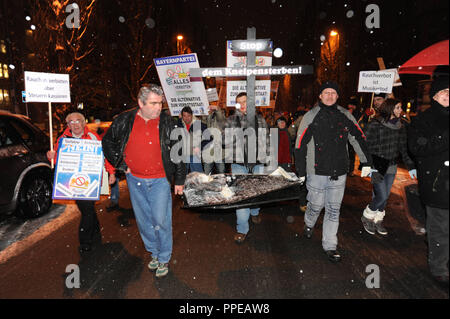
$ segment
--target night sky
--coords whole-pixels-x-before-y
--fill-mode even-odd
[[[256,27],[257,38],[273,40],[275,48],[283,48],[284,54],[282,58],[273,60],[273,65],[313,65],[316,73],[310,76],[292,77],[290,97],[281,102],[281,109],[295,109],[307,94],[310,100],[315,99],[319,80],[317,74],[320,62],[321,43],[328,41],[330,30],[339,31],[342,60],[339,65],[342,104],[356,92],[359,72],[363,70],[378,70],[377,57],[383,57],[387,68],[397,68],[418,52],[435,43],[449,38],[448,29],[449,0],[398,0],[394,1],[356,0],[339,1],[323,0],[154,0],[96,0],[95,10],[83,41],[92,40],[93,50],[86,58],[77,62],[73,72],[78,72],[80,85],[109,87],[111,92],[108,104],[124,105],[124,101],[130,101],[130,90],[123,81],[132,82],[131,70],[139,57],[143,65],[151,64],[153,58],[176,55],[176,34],[184,34],[183,42],[192,52],[197,53],[201,67],[226,67],[226,40],[246,39],[248,27]],[[32,23],[37,23],[37,34],[46,27],[48,21],[34,22],[37,16],[33,16],[33,1],[23,0],[15,2],[0,0],[8,12],[10,27],[18,35]],[[366,18],[371,14],[366,12],[366,7],[371,4],[379,5],[380,12],[380,28],[369,30],[366,26]],[[398,94],[403,98],[415,98],[417,77],[407,77],[402,78],[404,85]],[[133,47],[131,32],[140,26],[145,29],[142,45]],[[48,64],[35,62],[34,71],[47,71],[56,72],[54,65],[57,59],[53,57]],[[44,37],[37,48],[31,48],[39,53],[45,50],[53,53],[52,42]],[[155,68],[152,68],[141,82],[159,82]],[[12,62],[20,66],[24,53],[19,49]],[[89,102],[94,105],[102,105],[102,92],[97,92],[98,98]],[[28,14],[32,15],[32,21],[26,22],[23,17]],[[78,0],[81,8],[90,1]],[[133,60],[133,56],[138,50],[144,52]],[[79,99],[86,99],[93,94],[84,96]],[[284,80],[273,76],[272,80]],[[106,77],[96,80],[99,75]],[[18,75],[23,71],[17,68]]]
[[[195,50],[203,59],[205,65],[210,63],[220,66],[225,64],[225,40],[246,38],[246,29],[251,26],[257,27],[257,38],[269,38],[273,40],[275,47],[281,47],[286,52],[279,64],[297,64],[314,63],[313,59],[320,51],[320,35],[328,36],[330,29],[337,29],[340,33],[351,53],[367,56],[367,60],[375,60],[367,63],[375,66],[377,56],[384,56],[387,66],[397,67],[416,52],[436,42],[448,38],[448,1],[326,1],[276,0],[242,1],[204,0],[177,1],[178,14],[173,21],[179,31],[192,37],[196,40],[189,40]],[[366,6],[373,3],[379,5],[381,16],[381,26],[372,33],[365,27],[365,19],[370,14],[365,12]]]
[[[339,32],[342,44],[345,48],[345,67],[341,71],[348,74],[345,83],[340,83],[344,88],[344,99],[355,94],[359,71],[366,70],[378,70],[377,57],[383,57],[387,68],[396,68],[405,62],[415,54],[432,44],[448,38],[448,1],[425,1],[421,0],[411,1],[324,1],[274,0],[244,1],[216,0],[210,1],[188,0],[176,2],[179,13],[174,21],[177,30],[185,35],[194,52],[198,54],[201,67],[222,66],[226,65],[225,48],[225,40],[242,39],[246,38],[248,27],[255,26],[257,31],[257,38],[270,38],[274,43],[274,47],[280,47],[285,51],[282,58],[273,60],[273,65],[304,64],[311,64],[317,67],[320,60],[321,38],[327,40],[332,29]],[[366,26],[366,19],[370,13],[366,13],[366,7],[370,4],[377,4],[380,9],[380,28],[369,30]],[[401,79],[405,82],[402,92],[397,93],[405,97],[416,93],[415,81],[418,77],[410,77],[413,81],[409,84],[410,76],[405,76]],[[293,86],[304,87],[316,80],[314,76],[295,78]]]

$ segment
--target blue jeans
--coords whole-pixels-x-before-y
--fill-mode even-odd
[[[313,228],[323,208],[325,207],[325,213],[323,222],[322,239],[322,245],[324,250],[336,250],[338,242],[337,235],[339,224],[340,209],[344,194],[347,175],[339,176],[338,180],[330,180],[330,176],[308,175],[307,176],[306,183],[308,191],[307,199],[308,201],[304,219],[306,226],[310,228]]]
[[[166,178],[152,179],[144,179],[136,177],[131,174],[126,175],[131,200],[139,231],[146,250],[148,251],[162,263],[168,263],[171,257],[173,241],[172,234],[172,201],[170,185]]]
[[[186,166],[187,172],[198,172],[203,173],[203,167],[200,159],[196,156],[192,156],[194,155],[190,156],[188,162],[187,160]]]
[[[117,179],[115,183],[111,185],[111,193],[110,197],[111,203],[116,204],[118,204],[119,198],[119,180]]]
[[[384,211],[385,207],[386,207],[387,203],[396,174],[385,174],[382,183],[373,184],[373,192],[372,201],[369,205],[369,208],[373,211]]]
[[[247,234],[249,230],[249,220],[250,216],[258,216],[260,208],[252,208],[254,209],[247,208],[242,209],[236,209],[237,225],[237,232],[243,234]],[[232,174],[248,174],[249,172],[248,168],[245,166],[237,164],[232,164],[231,166]],[[264,165],[255,165],[250,173],[255,174],[262,174],[264,170]]]

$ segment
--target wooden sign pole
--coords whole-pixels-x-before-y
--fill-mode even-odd
[[[51,102],[48,102],[48,106],[49,122],[49,126],[50,144],[50,150],[52,151],[54,150],[53,141],[53,133],[52,116],[52,111]],[[51,168],[54,168],[54,158],[52,158],[51,161]]]

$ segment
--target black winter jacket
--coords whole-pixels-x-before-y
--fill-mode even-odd
[[[422,201],[428,206],[440,208],[449,208],[449,109],[443,107],[433,100],[432,106],[424,112],[414,118],[408,129],[408,143],[410,151],[415,157],[418,175],[419,191]]]
[[[104,155],[109,162],[117,169],[126,171],[127,167],[124,160],[123,155],[125,149],[131,132],[138,109],[136,108],[119,115],[113,122],[102,140],[102,144]],[[175,185],[184,185],[186,174],[186,165],[181,162],[177,164],[173,163],[170,156],[171,148],[178,141],[171,141],[170,135],[175,126],[172,118],[164,113],[161,113],[160,118],[159,130],[161,150],[164,169],[169,183],[172,183],[172,179],[174,178]]]
[[[348,172],[349,162],[347,143],[349,141],[355,150],[364,166],[372,166],[372,159],[368,151],[366,143],[366,138],[353,116],[345,109],[337,105],[327,106],[319,102],[312,110],[305,114],[300,125],[297,136],[295,154],[296,168],[297,172],[300,177],[310,174],[317,175],[336,177],[344,175]]]

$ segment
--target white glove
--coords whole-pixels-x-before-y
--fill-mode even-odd
[[[413,169],[409,171],[409,176],[410,174],[411,179],[417,179],[417,170],[415,169]]]
[[[303,185],[305,182],[306,181],[306,177],[304,176],[299,178],[301,184]]]
[[[370,177],[370,176],[372,172],[372,170],[370,166],[364,166],[361,171],[361,177]]]
[[[368,177],[372,177],[372,175],[374,172],[378,172],[378,170],[374,169],[371,168],[370,170],[370,174],[369,172]]]

